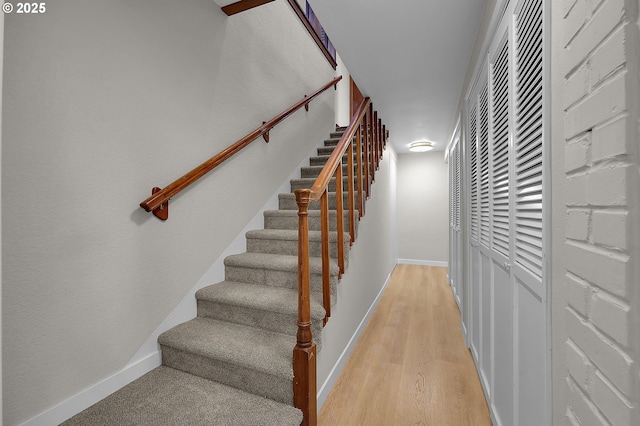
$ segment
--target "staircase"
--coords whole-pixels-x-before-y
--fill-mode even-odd
[[[301,169],[301,178],[291,180],[291,193],[279,194],[279,210],[264,212],[264,229],[251,231],[246,234],[247,252],[225,258],[225,280],[197,291],[197,317],[165,332],[158,339],[162,352],[162,366],[152,371],[67,421],[63,425],[299,425],[303,418],[302,412],[293,406],[293,389],[292,352],[296,342],[298,310],[298,209],[293,190],[311,187],[343,132],[343,128],[333,133],[307,167]],[[313,338],[319,350],[321,346],[322,325],[325,315],[322,299],[322,270],[319,202],[311,202],[309,209],[309,241],[311,280],[311,311]],[[335,303],[338,278],[335,196],[335,177],[329,189],[330,226],[331,256],[331,302]],[[348,260],[350,237],[346,232],[344,239],[345,266]],[[344,223],[349,224],[349,212],[344,210]]]

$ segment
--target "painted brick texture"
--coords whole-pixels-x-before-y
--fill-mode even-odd
[[[608,425],[625,426],[640,425],[640,373],[638,368],[640,348],[639,326],[640,312],[640,243],[638,239],[640,223],[639,133],[640,63],[640,42],[638,22],[639,0],[564,0],[563,25],[564,58],[562,66],[565,82],[563,93],[566,193],[566,273],[564,285],[567,339],[565,346],[567,401],[565,425]]]

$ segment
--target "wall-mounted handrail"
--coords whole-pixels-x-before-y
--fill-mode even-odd
[[[148,212],[152,212],[158,217],[163,220],[168,219],[168,201],[173,197],[242,149],[261,136],[263,136],[266,142],[269,142],[269,131],[278,124],[303,106],[308,110],[308,106],[311,100],[332,86],[336,86],[338,82],[343,78],[340,75],[311,94],[307,95],[301,100],[284,111],[269,121],[264,123],[259,127],[222,151],[189,172],[168,185],[164,189],[154,188],[152,191],[152,195],[140,203],[140,207]]]
[[[294,405],[303,412],[303,425],[315,425],[317,421],[316,382],[316,349],[311,330],[310,307],[310,270],[308,224],[308,211],[310,202],[320,200],[322,279],[323,304],[326,312],[324,323],[331,317],[331,305],[329,243],[329,203],[328,190],[331,179],[335,176],[336,189],[335,194],[337,245],[337,253],[339,276],[344,272],[343,179],[343,155],[347,152],[347,189],[348,193],[349,231],[351,242],[355,241],[355,199],[357,190],[359,217],[364,214],[364,199],[369,196],[370,186],[381,158],[388,134],[381,131],[381,122],[373,110],[370,98],[366,98],[361,103],[312,187],[308,189],[299,189],[295,191],[299,217],[298,238],[298,320],[297,343],[293,351],[294,389]],[[355,145],[355,165],[357,189],[354,189],[354,143]]]

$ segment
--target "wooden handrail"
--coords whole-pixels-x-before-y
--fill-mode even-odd
[[[149,212],[151,212],[162,220],[168,219],[168,201],[173,197],[242,149],[261,136],[263,136],[266,142],[269,143],[269,131],[286,118],[303,106],[308,110],[308,106],[311,100],[332,86],[336,86],[338,82],[343,78],[339,76],[317,90],[290,107],[269,121],[264,123],[259,127],[222,151],[189,172],[168,185],[164,189],[154,188],[152,191],[152,195],[140,203],[140,207]]]

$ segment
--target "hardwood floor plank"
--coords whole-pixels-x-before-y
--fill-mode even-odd
[[[318,425],[452,425],[491,425],[487,404],[470,353],[464,343],[460,329],[460,314],[446,279],[447,268],[407,265],[397,265],[390,282],[319,415]]]

